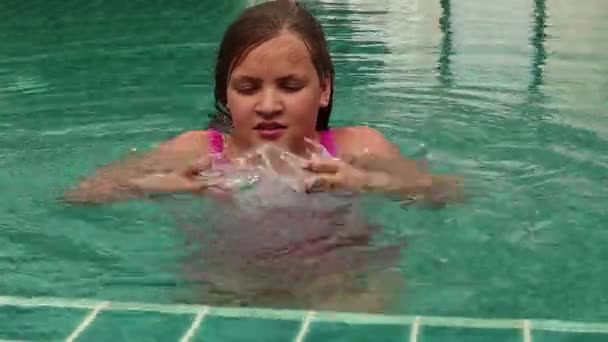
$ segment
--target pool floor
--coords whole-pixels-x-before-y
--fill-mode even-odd
[[[0,320],[0,338],[24,341],[43,340],[86,341],[120,341],[124,340],[153,341],[293,341],[398,341],[421,342],[460,341],[503,341],[544,342],[565,340],[570,341],[605,341],[608,336],[608,324],[546,320],[533,320],[481,319],[456,317],[394,316],[373,314],[264,309],[259,308],[216,307],[200,305],[180,305],[106,301],[47,297],[32,298],[18,297],[0,297],[0,315],[10,315],[17,320]]]

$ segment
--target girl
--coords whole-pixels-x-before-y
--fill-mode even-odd
[[[270,1],[248,8],[229,26],[220,45],[215,72],[215,99],[218,112],[212,120],[209,129],[188,131],[162,144],[154,150],[141,155],[130,156],[127,160],[104,166],[65,196],[71,202],[98,203],[141,197],[151,192],[172,193],[182,192],[206,194],[208,189],[194,177],[208,166],[211,155],[219,154],[229,161],[264,143],[272,142],[294,154],[304,156],[310,141],[322,144],[334,159],[309,159],[304,167],[313,175],[306,182],[307,191],[330,191],[339,190],[380,193],[409,199],[414,195],[436,204],[444,203],[458,193],[456,183],[451,178],[431,175],[419,168],[415,162],[402,156],[396,146],[392,144],[378,131],[364,126],[329,128],[333,96],[334,70],[322,27],[309,12],[300,5],[287,1]],[[382,310],[373,291],[349,290],[356,281],[349,275],[338,274],[318,279],[308,279],[304,290],[298,290],[298,297],[305,300],[304,306],[338,309],[376,311]],[[315,299],[315,294],[324,293],[328,287],[346,289],[345,292],[333,292],[331,300],[324,295]],[[387,279],[375,278],[377,285],[366,285],[368,289],[382,285],[382,289],[376,293],[387,293]],[[259,295],[251,305],[262,302],[262,297],[276,301],[277,293],[266,296]],[[147,175],[160,173],[159,181],[139,181]]]
[[[315,175],[306,181],[310,191],[346,190],[381,193],[411,200],[413,196],[434,204],[442,204],[451,199],[457,198],[459,187],[454,178],[428,174],[413,161],[402,156],[397,148],[375,129],[363,126],[329,128],[329,121],[332,107],[334,70],[322,27],[310,13],[301,6],[291,1],[270,1],[248,8],[228,27],[220,46],[215,72],[215,98],[218,111],[207,130],[194,130],[183,133],[145,154],[130,156],[127,160],[102,167],[94,175],[83,181],[65,195],[66,200],[74,202],[97,203],[140,197],[149,192],[184,192],[205,193],[205,186],[193,178],[208,165],[210,153],[218,153],[229,159],[266,142],[273,142],[296,154],[304,153],[307,139],[320,143],[336,158],[331,160],[312,159],[305,167]],[[143,176],[164,172],[163,182],[136,182]]]

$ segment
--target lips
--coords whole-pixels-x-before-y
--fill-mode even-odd
[[[287,127],[277,122],[263,122],[258,124],[254,127],[254,129],[259,130],[274,130],[283,129]]]
[[[279,139],[284,133],[287,126],[281,124],[277,122],[262,122],[258,124],[253,129],[257,131],[259,137],[265,140],[273,141]]]

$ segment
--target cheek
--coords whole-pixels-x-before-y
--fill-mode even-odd
[[[307,93],[301,93],[290,97],[287,104],[288,110],[292,115],[292,120],[300,122],[316,122],[316,118],[319,107],[319,97],[312,92]]]
[[[251,100],[251,98],[246,97],[233,93],[229,92],[227,95],[227,106],[230,112],[232,118],[234,122],[242,122],[252,120],[253,114],[252,116],[254,105]]]

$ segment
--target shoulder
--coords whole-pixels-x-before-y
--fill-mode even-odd
[[[399,148],[388,140],[380,131],[371,127],[360,125],[362,126],[353,126],[334,128],[332,130],[336,144],[341,155],[355,155],[363,153],[371,153],[380,156],[395,156],[400,154]]]
[[[175,152],[198,151],[204,151],[208,150],[209,144],[208,144],[210,132],[206,130],[193,130],[184,132],[162,143],[158,146],[158,150],[166,152]]]

